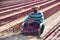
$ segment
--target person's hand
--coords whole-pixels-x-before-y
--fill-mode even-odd
[[[25,24],[23,21],[22,26]]]
[[[23,22],[21,26],[21,31],[22,33],[23,29],[25,23]]]
[[[24,26],[24,24],[28,24],[24,22],[23,21],[22,26]]]
[[[26,26],[26,24],[29,24],[24,22],[22,23],[22,27]]]
[[[43,23],[40,23],[40,27],[42,28]]]

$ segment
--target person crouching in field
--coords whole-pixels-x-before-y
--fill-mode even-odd
[[[31,17],[33,19],[33,23],[32,21],[31,24],[35,24],[35,23],[39,24],[39,25],[41,29],[41,35],[43,33],[44,29],[44,24],[45,26],[44,21],[44,16],[42,12],[38,11],[38,8],[40,7],[34,6],[32,9],[33,13],[32,11],[24,21],[22,24],[23,28],[25,24],[26,25]],[[23,29],[22,28],[22,30],[23,30]]]

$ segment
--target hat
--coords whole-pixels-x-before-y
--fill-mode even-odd
[[[38,9],[40,7],[38,6],[33,6],[32,9]]]

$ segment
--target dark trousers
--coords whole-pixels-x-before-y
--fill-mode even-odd
[[[43,23],[41,30],[41,35],[43,32],[45,27]]]

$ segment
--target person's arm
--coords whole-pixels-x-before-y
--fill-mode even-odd
[[[27,18],[23,21],[22,26],[26,23],[27,23],[30,18],[31,18],[30,15],[30,13]]]
[[[41,26],[45,23],[44,20],[44,16],[42,12],[41,13],[41,18],[40,22],[41,20],[40,26]]]
[[[21,29],[22,32],[24,28],[24,26],[28,21],[31,17],[30,18],[31,12],[28,16],[23,22],[21,26],[22,26]]]

